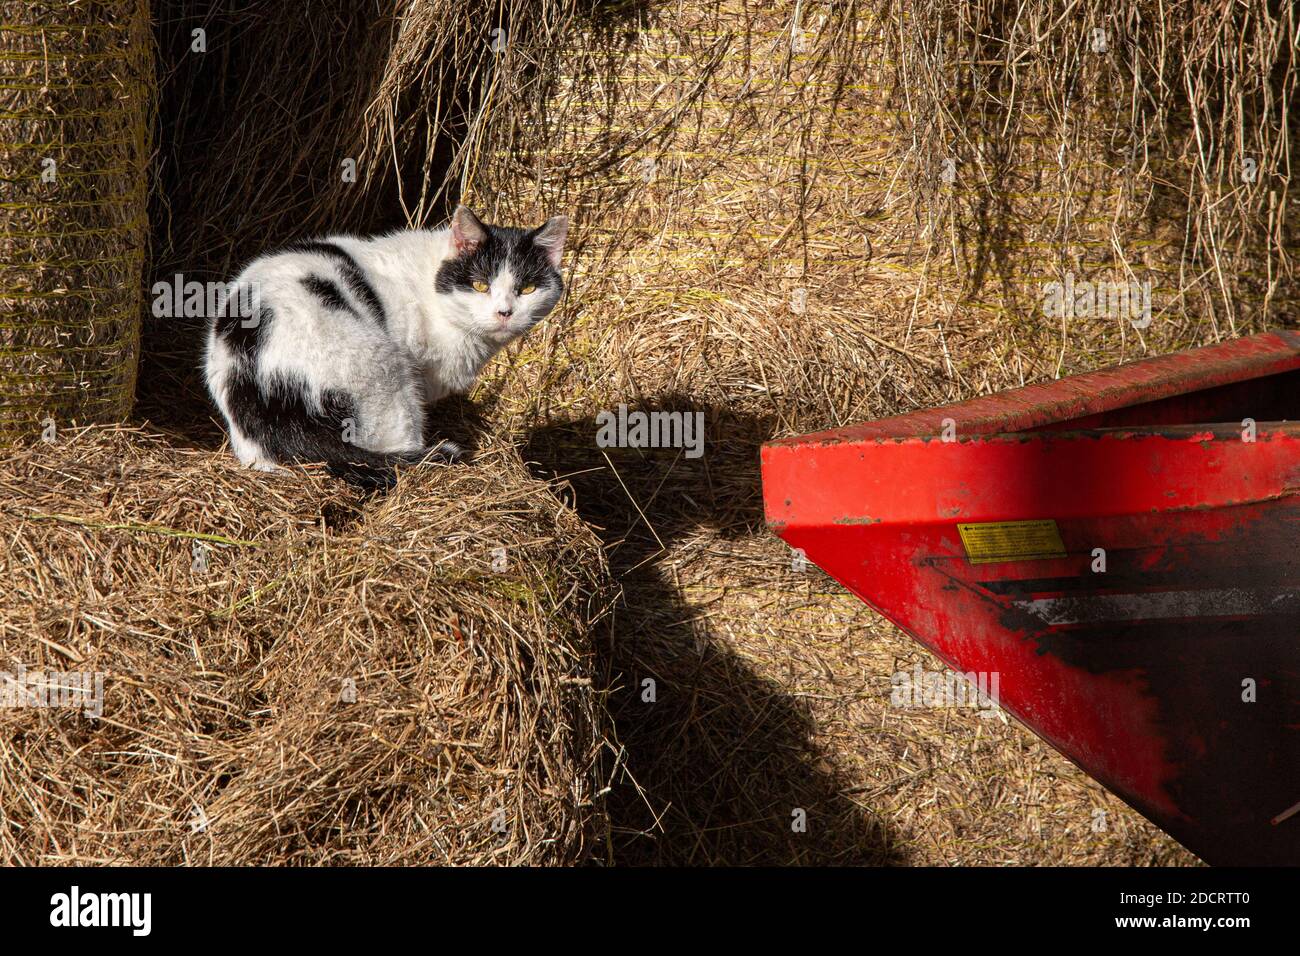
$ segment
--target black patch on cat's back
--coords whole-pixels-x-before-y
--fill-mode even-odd
[[[328,309],[347,312],[354,315],[355,311],[336,283],[315,273],[308,275],[300,280],[300,284],[322,304]]]
[[[252,317],[241,315],[224,306],[215,318],[215,333],[239,359],[249,362],[253,360],[260,349],[268,328],[274,319],[274,312],[269,306],[261,305]]]
[[[519,286],[562,286],[561,274],[550,264],[545,252],[534,240],[538,230],[533,230],[487,225],[487,236],[475,251],[466,256],[450,258],[439,267],[435,280],[435,291],[445,294],[458,290],[471,290],[475,281],[490,282],[505,264],[509,264]]]
[[[328,257],[335,263],[349,290],[364,306],[376,321],[386,326],[386,312],[376,291],[363,270],[352,255],[340,246],[332,242],[317,240],[300,242],[287,251],[313,253]]]

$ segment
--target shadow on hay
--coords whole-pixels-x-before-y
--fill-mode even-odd
[[[771,422],[717,408],[675,404],[705,412],[709,439],[704,456],[691,461],[670,450],[601,449],[595,446],[592,419],[574,420],[539,428],[528,435],[522,452],[537,476],[557,482],[556,489],[601,536],[624,595],[607,644],[600,652],[612,691],[610,703],[617,738],[624,751],[607,803],[614,837],[610,861],[619,864],[895,864],[905,862],[880,819],[843,794],[847,786],[813,747],[814,725],[810,710],[778,684],[758,674],[711,630],[705,617],[682,600],[666,561],[655,559],[706,527],[729,541],[764,533],[757,449],[772,433]],[[791,832],[793,809],[807,810],[807,833]],[[656,702],[642,702],[642,681],[656,681]]]

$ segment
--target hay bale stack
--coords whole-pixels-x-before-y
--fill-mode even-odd
[[[763,530],[757,448],[765,439],[903,412],[1194,343],[1262,326],[1269,313],[1237,300],[1233,319],[1192,309],[1207,273],[1189,260],[1179,308],[1138,335],[1125,323],[1072,322],[979,306],[1040,278],[1044,259],[1024,254],[1038,242],[1060,243],[1053,267],[1073,256],[1081,231],[1045,238],[1044,202],[1006,212],[1012,234],[982,274],[968,268],[977,252],[979,205],[960,177],[947,192],[917,176],[916,127],[953,101],[908,102],[904,85],[921,52],[902,4],[784,2],[764,5],[702,0],[591,19],[576,4],[544,98],[518,108],[519,133],[471,171],[467,195],[505,220],[529,220],[565,208],[575,216],[576,265],[563,312],[502,359],[477,396],[544,470],[571,477],[577,509],[601,530],[626,597],[628,633],[611,651],[624,690],[611,700],[628,771],[611,797],[617,859],[628,862],[1188,863],[1193,858],[1020,727],[962,709],[906,710],[890,706],[890,676],[919,662],[932,671],[943,665],[814,569],[795,571],[788,549]],[[1036,174],[1024,149],[1006,158],[1009,190],[1036,176],[1044,194],[1064,185],[1067,220],[1110,214],[1125,257],[1168,226],[1169,205],[1132,201],[1118,212],[1082,178],[1096,130],[1070,140],[1064,181]],[[704,412],[708,434],[702,459],[673,450],[597,449],[594,415],[619,405]],[[1095,83],[1078,90],[1080,121],[1111,108],[1114,88]],[[1049,92],[1021,89],[1015,143],[1046,135],[1024,104]],[[959,114],[1001,128],[1006,119],[980,103]],[[659,703],[647,707],[636,690],[647,675],[659,679]],[[948,58],[961,59],[959,42],[929,38]],[[939,221],[920,214],[929,198],[947,210]],[[795,809],[808,811],[807,833],[791,831]],[[1038,230],[1014,232],[1027,215]]]
[[[997,5],[926,5],[924,22],[904,3],[694,0],[667,5],[554,0],[494,5],[396,0],[379,11],[331,1],[305,33],[265,19],[253,31],[207,2],[176,0],[161,29],[176,149],[164,159],[164,234],[184,238],[166,264],[220,279],[243,257],[307,229],[369,229],[439,220],[441,199],[457,191],[492,218],[520,223],[564,210],[575,214],[574,270],[565,309],[501,359],[477,396],[543,471],[572,476],[573,503],[603,536],[627,599],[607,662],[616,676],[617,732],[626,754],[611,800],[615,862],[1188,862],[1186,854],[1017,727],[955,710],[901,712],[887,706],[889,674],[931,657],[816,572],[792,573],[789,552],[762,529],[756,450],[764,439],[940,403],[1259,327],[1285,295],[1295,199],[1269,185],[1267,281],[1258,308],[1243,310],[1226,269],[1206,272],[1205,249],[1235,250],[1245,232],[1212,217],[1241,208],[1226,181],[1202,188],[1226,159],[1186,162],[1198,126],[1172,108],[1186,69],[1234,62],[1225,44],[1190,27],[1234,6],[1206,1],[1174,14],[1158,76],[1138,114],[1159,123],[1139,138],[1171,163],[1124,184],[1129,193],[1114,205],[1115,171],[1099,168],[1134,141],[1110,142],[1125,65],[1088,62],[1082,85],[1029,89],[1064,64],[1078,64],[1085,24],[1060,16],[1068,2],[1031,2],[1024,22],[1049,26],[1043,57],[998,47],[1005,71],[968,54],[976,38],[998,36]],[[1123,323],[1061,322],[1017,310],[1034,283],[1071,265],[1082,277],[1147,255],[1164,270],[1177,249],[1176,308],[1138,336]],[[705,458],[595,447],[593,415],[621,403],[705,412],[708,430]],[[1260,77],[1294,78],[1291,27],[1272,22],[1246,44],[1277,66],[1209,72],[1233,102]],[[177,55],[195,19],[231,41],[216,63]],[[1274,88],[1262,138],[1244,138],[1273,153],[1293,123]],[[1134,0],[1112,14],[1093,2],[1073,6],[1121,25],[1158,22],[1152,5]],[[169,385],[188,345],[158,338],[158,384]],[[230,134],[259,109],[271,110],[273,141]],[[1055,123],[1050,112],[1066,94],[1083,130]],[[359,156],[357,184],[338,181],[340,157]],[[948,150],[959,150],[954,183],[935,182]],[[1235,120],[1212,137],[1222,143],[1253,127]],[[794,808],[809,811],[808,833],[790,829]],[[1060,175],[1041,166],[1067,144]],[[1098,256],[1100,240],[1119,243],[1110,261]],[[177,406],[165,389],[150,414]],[[998,195],[1002,181],[1035,197]]]
[[[0,859],[7,863],[278,864],[573,863],[605,848],[598,764],[604,733],[603,701],[591,682],[593,646],[610,593],[598,541],[505,447],[487,449],[472,466],[409,473],[384,501],[363,501],[337,482],[309,472],[270,476],[242,469],[230,458],[174,448],[156,436],[119,429],[93,429],[9,452],[0,464],[8,498],[1,511],[0,671],[104,673],[103,717],[93,721],[74,709],[0,708]]]
[[[1289,186],[1288,147],[1295,134],[1297,13],[1200,0],[1166,18],[1142,0],[1114,5],[1047,0],[1009,11],[994,3],[784,3],[763,11],[729,0],[698,0],[670,13],[654,6],[623,20],[572,16],[543,96],[514,103],[519,130],[471,170],[467,194],[504,218],[530,219],[561,206],[574,212],[578,250],[565,323],[528,342],[513,363],[511,399],[525,420],[547,416],[552,395],[600,406],[627,395],[674,394],[759,406],[791,430],[847,423],[1255,331],[1296,318],[1300,199]],[[1154,319],[1144,330],[1121,318],[1045,316],[1043,286],[1068,272],[1083,280],[1152,280]],[[1106,32],[1106,52],[1093,53],[1094,28]],[[1253,159],[1254,180],[1242,181],[1244,160]],[[1024,52],[1032,32],[1043,54]]]
[[[891,63],[889,104],[901,175],[906,179],[929,289],[958,301],[967,321],[1016,332],[1016,353],[1032,347],[1061,367],[1089,367],[1130,351],[1158,352],[1300,319],[1295,255],[1300,241],[1300,198],[1290,186],[1290,149],[1297,131],[1292,103],[1300,86],[1297,10],[1293,6],[1200,0],[1172,5],[1049,0],[1011,8],[991,0],[924,0],[882,30],[884,59]],[[1148,283],[1152,313],[1138,320],[1080,308],[1064,316],[1044,316],[1044,286],[1068,278],[1073,282]]]
[[[47,418],[59,429],[70,424],[119,420],[131,411],[143,310],[143,276],[147,231],[147,172],[154,79],[147,0],[100,0],[80,4],[8,2],[0,4],[0,276],[0,440],[40,435]]]

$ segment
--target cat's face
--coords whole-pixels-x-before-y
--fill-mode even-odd
[[[466,206],[458,206],[451,223],[452,255],[438,269],[434,289],[443,300],[451,322],[463,331],[502,345],[524,334],[550,313],[564,290],[559,268],[569,220],[559,215],[533,230],[484,225]]]

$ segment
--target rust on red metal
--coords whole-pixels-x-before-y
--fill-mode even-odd
[[[1300,422],[1300,334],[1278,331],[830,432],[772,442],[762,450],[767,521],[777,533],[962,674],[998,674],[998,704],[1208,862],[1230,864],[1300,864]]]

